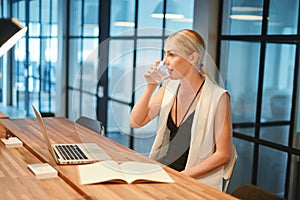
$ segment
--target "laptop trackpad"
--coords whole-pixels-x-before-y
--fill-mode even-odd
[[[81,144],[85,149],[94,159],[102,161],[105,160],[111,160],[111,158],[108,154],[107,155],[105,151],[96,144],[94,143],[84,143],[82,144]]]

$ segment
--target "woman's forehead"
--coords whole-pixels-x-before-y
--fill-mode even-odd
[[[182,50],[178,48],[175,44],[171,42],[167,42],[164,48],[164,52],[167,52],[174,53],[184,58],[187,58],[187,54]]]
[[[183,53],[182,50],[179,49],[175,44],[171,42],[167,42],[164,48],[164,51],[167,52],[175,52],[179,54]]]

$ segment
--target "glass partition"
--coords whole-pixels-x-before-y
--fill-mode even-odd
[[[221,61],[222,65],[221,72],[225,77],[225,85],[231,94],[232,110],[233,119],[233,123],[250,122],[254,122],[256,114],[256,102],[258,85],[259,67],[259,59],[260,47],[259,43],[255,42],[233,41],[223,41],[221,44]]]
[[[262,30],[263,8],[263,0],[246,0],[242,1],[238,0],[230,0],[223,4],[222,30],[222,34],[227,35],[260,35]]]
[[[83,35],[86,36],[92,36],[97,37],[99,34],[99,13],[100,15],[99,8],[99,1],[91,0],[84,0],[83,21]]]
[[[236,187],[240,185],[247,184],[251,181],[253,172],[251,167],[248,166],[252,166],[254,161],[253,156],[254,147],[254,143],[236,138],[233,138],[233,142],[236,146],[237,154],[237,159],[233,173],[231,179],[230,185],[234,185]]]
[[[135,0],[111,0],[110,19],[110,36],[118,36],[125,35],[129,36],[130,34],[131,36],[135,33],[131,30],[135,28]]]
[[[72,36],[80,36],[82,32],[83,27],[81,26],[82,24],[82,7],[83,2],[81,1],[70,1],[70,9],[71,11],[68,17],[70,26],[69,34]]]
[[[14,1],[12,4],[12,16],[24,23],[23,25],[28,26],[27,39],[22,40],[16,44],[14,57],[13,84],[13,104],[21,110],[25,111],[27,116],[31,116],[34,115],[30,104],[35,104],[41,112],[55,112],[56,106],[56,71],[58,63],[58,16],[58,0],[46,0],[44,1],[29,1],[29,8],[26,10],[26,1]]]
[[[139,5],[138,10],[139,8],[138,17],[138,36],[148,35],[155,36],[161,36],[163,33],[163,29],[161,29],[163,26],[163,17],[153,17],[153,12],[155,12],[156,7],[163,4],[163,0],[155,0],[153,1],[139,1]],[[159,12],[162,13],[163,11],[162,6],[160,9],[159,7]],[[144,29],[148,29],[145,32]],[[160,15],[163,16],[163,14]]]
[[[247,180],[247,184],[253,184],[277,195],[289,199],[296,199],[300,194],[297,188],[300,183],[299,176],[300,172],[299,161],[300,128],[299,95],[299,57],[298,49],[299,21],[299,0],[280,1],[276,0],[231,0],[222,2],[222,25],[220,33],[220,71],[225,77],[226,87],[231,94],[234,142],[237,146],[238,160],[248,170],[254,169],[251,176],[251,180]],[[238,157],[246,152],[251,155],[253,160],[251,164],[245,160],[240,161]],[[250,149],[245,145],[241,145],[242,141],[254,143],[254,148]],[[235,172],[242,174],[245,169],[236,168]],[[230,185],[238,185],[240,182],[233,179]],[[245,166],[244,162],[250,164]],[[229,191],[233,190],[229,186]]]
[[[108,87],[109,97],[115,99],[126,102],[130,102],[131,98],[132,90],[132,85],[133,73],[132,75],[133,67],[134,40],[111,40],[109,48],[109,56],[110,62],[108,67],[109,71],[108,78],[109,78]]]
[[[299,0],[286,0],[284,4],[283,5],[281,1],[275,0],[270,0],[269,12],[268,23],[268,34],[281,34],[286,35],[293,34],[297,34],[297,29],[299,10]]]
[[[84,0],[80,1],[74,0],[70,2],[69,8],[70,12],[68,18],[70,23],[68,45],[68,84],[68,111],[67,115],[70,119],[75,120],[82,116],[84,116],[96,119],[96,106],[97,96],[96,98],[98,79],[99,51],[98,47],[100,34],[99,30],[100,2],[92,0]]]
[[[262,107],[261,122],[271,121],[290,121],[293,86],[294,73],[295,65],[296,45],[290,44],[284,44],[268,43],[266,47],[266,51],[263,88]]]
[[[194,4],[194,0],[184,0],[186,1],[177,0],[171,1],[173,0],[168,0],[166,4],[166,14],[165,16],[166,24],[165,28],[168,30],[172,30],[172,32],[178,31],[184,28],[188,29],[192,29],[193,28]]]
[[[284,189],[286,173],[287,165],[287,153],[271,148],[260,146],[259,151],[258,168],[258,172],[257,176],[258,178],[257,182],[257,186],[263,188],[268,191],[279,196],[284,196],[285,187]]]
[[[144,74],[149,67],[154,64],[156,60],[161,60],[163,50],[164,40],[167,35],[177,30],[185,28],[192,28],[193,22],[194,1],[167,0],[140,1],[136,4],[135,0],[112,0],[110,10],[110,20],[109,47],[107,78],[108,108],[103,107],[106,104],[101,101],[103,106],[102,110],[106,110],[108,115],[107,122],[108,137],[115,138],[117,132],[119,132],[119,138],[123,138],[129,142],[128,146],[141,153],[148,154],[155,134],[157,123],[156,119],[144,127],[137,129],[128,129],[129,124],[121,123],[116,123],[119,121],[128,121],[131,109],[140,96],[145,86]],[[113,111],[121,105],[125,107],[118,110],[118,116],[111,116]],[[150,142],[147,148],[143,148],[142,141],[146,141]],[[129,112],[125,108],[128,108]]]

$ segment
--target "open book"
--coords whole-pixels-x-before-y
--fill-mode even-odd
[[[125,183],[146,182],[163,182],[170,183],[174,182],[172,178],[167,174],[159,164],[144,163],[138,162],[128,162],[118,163],[112,160],[107,160],[105,161],[97,162],[92,164],[80,165],[78,167],[80,179],[80,184],[88,184],[106,182],[121,182]]]

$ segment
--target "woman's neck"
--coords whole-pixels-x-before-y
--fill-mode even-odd
[[[199,73],[194,71],[193,72],[188,74],[180,80],[180,84],[181,84],[179,93],[184,94],[191,94],[196,93],[199,87],[205,79],[206,78]]]

